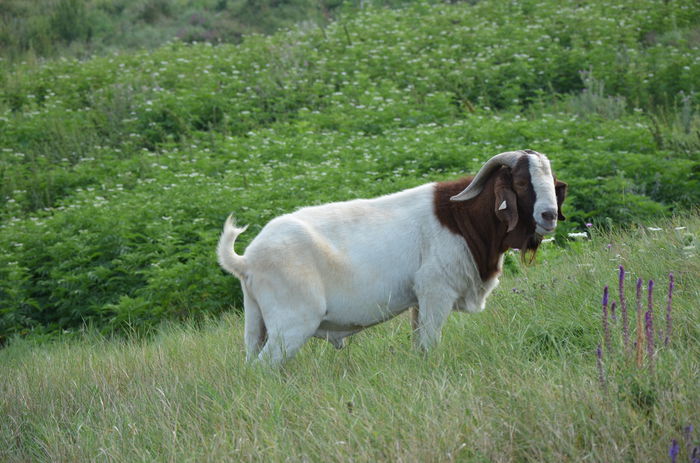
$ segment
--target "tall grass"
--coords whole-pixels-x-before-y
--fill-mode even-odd
[[[592,241],[574,244],[565,254],[545,247],[537,265],[508,272],[480,315],[451,315],[441,344],[425,357],[411,348],[409,322],[404,316],[354,336],[345,350],[337,351],[324,341],[311,342],[279,372],[244,364],[241,317],[234,314],[200,325],[168,325],[151,339],[105,339],[89,332],[83,338],[36,345],[21,339],[0,352],[0,458],[4,461],[65,461],[75,460],[154,461],[665,461],[673,440],[680,441],[688,424],[700,425],[700,387],[700,322],[698,312],[700,263],[697,258],[700,218],[697,214],[656,225],[663,230],[640,228],[624,233],[594,234]],[[619,264],[626,265],[628,282],[640,277],[661,282],[672,270],[676,277],[673,306],[673,336],[656,358],[657,375],[644,383],[655,399],[641,404],[631,396],[600,388],[595,352],[604,335],[600,322],[600,295],[604,285],[616,286]],[[630,381],[641,374],[633,369],[609,380]]]

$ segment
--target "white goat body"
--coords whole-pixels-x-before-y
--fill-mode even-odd
[[[339,346],[345,336],[386,320],[413,306],[423,307],[427,324],[419,331],[420,345],[426,349],[435,342],[444,318],[453,307],[472,312],[483,310],[486,298],[498,282],[497,277],[482,283],[466,241],[440,224],[433,212],[434,184],[429,184],[374,199],[361,199],[305,208],[271,220],[249,245],[243,257],[231,251],[236,237],[243,230],[235,227],[231,218],[227,221],[218,249],[219,261],[222,267],[240,278],[244,293],[245,318],[263,319],[269,341],[260,355],[276,363],[291,355],[312,335],[325,338]],[[260,321],[246,325],[246,344],[249,358],[257,354],[264,340],[264,332]]]
[[[360,199],[304,208],[269,221],[241,256],[233,250],[235,240],[245,229],[236,227],[231,216],[226,222],[217,250],[220,265],[240,279],[244,297],[246,350],[249,361],[256,358],[275,364],[293,355],[312,336],[325,338],[340,348],[343,338],[388,319],[412,307],[418,307],[418,316],[414,323],[419,347],[427,350],[439,339],[443,323],[452,309],[473,312],[484,310],[486,297],[497,286],[503,257],[509,238],[536,229],[551,232],[556,225],[557,203],[563,201],[564,192],[555,197],[553,176],[546,158],[538,152],[505,152],[489,161],[465,190],[450,199],[459,202],[473,200],[467,221],[470,237],[460,235],[435,201],[442,184],[432,183],[373,199]],[[533,177],[534,195],[523,189],[516,195],[508,185],[511,169],[523,178]],[[539,214],[527,224],[518,219],[518,200],[536,197],[543,199],[527,206]],[[484,252],[476,260],[469,249],[472,245],[489,250],[491,272],[485,272]],[[468,209],[453,209],[464,215]],[[508,170],[497,170],[507,164]],[[489,187],[481,194],[485,184]]]

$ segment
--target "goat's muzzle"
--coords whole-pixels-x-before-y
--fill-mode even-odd
[[[557,212],[556,208],[551,210],[546,210],[540,214],[540,217],[535,217],[536,225],[536,232],[540,235],[545,235],[553,233],[556,227],[557,223]]]

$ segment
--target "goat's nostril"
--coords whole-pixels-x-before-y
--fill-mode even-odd
[[[550,222],[555,220],[556,216],[556,214],[550,211],[546,211],[542,213],[542,218],[545,220]]]

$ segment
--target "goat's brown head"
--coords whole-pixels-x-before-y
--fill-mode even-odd
[[[506,227],[506,234],[502,245],[509,248],[520,248],[524,257],[527,251],[535,252],[541,241],[542,236],[553,233],[559,220],[566,220],[560,209],[566,195],[567,184],[556,180],[547,157],[540,153],[530,150],[500,153],[486,162],[471,182],[464,190],[450,198],[453,201],[464,201],[477,197],[487,183],[493,190],[495,215]]]

